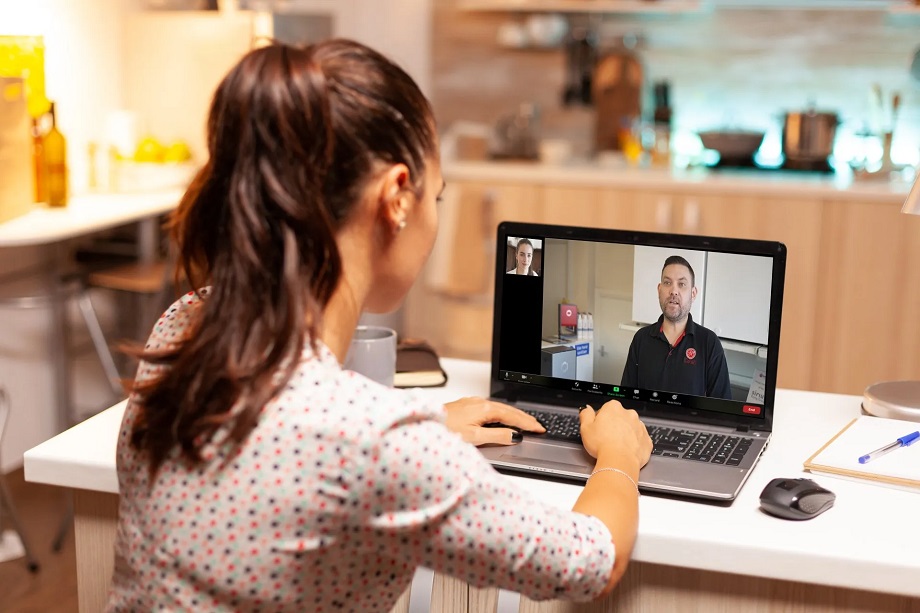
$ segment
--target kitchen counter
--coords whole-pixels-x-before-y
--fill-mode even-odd
[[[704,168],[678,169],[638,168],[608,165],[588,160],[578,160],[557,164],[534,162],[504,161],[462,161],[445,159],[442,163],[442,173],[449,184],[451,180],[482,181],[506,181],[515,183],[583,187],[612,187],[628,189],[679,191],[686,195],[699,194],[738,194],[753,193],[759,196],[769,195],[837,200],[876,201],[880,203],[903,202],[911,184],[907,181],[854,181],[851,173],[819,173],[792,171],[745,169],[731,170],[716,170]]]
[[[72,197],[66,207],[52,208],[36,205],[26,214],[0,224],[0,247],[12,247],[49,244],[157,216],[175,209],[185,191],[177,188],[145,192],[123,193],[96,193]]]

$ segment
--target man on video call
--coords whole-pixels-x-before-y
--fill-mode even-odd
[[[666,391],[691,395],[732,399],[727,364],[721,342],[714,332],[694,322],[690,313],[693,302],[698,292],[692,267],[685,258],[674,255],[665,260],[657,290],[662,313],[657,322],[642,328],[636,332],[630,345],[621,386]]]

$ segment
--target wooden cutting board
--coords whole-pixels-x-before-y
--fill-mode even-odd
[[[598,62],[594,74],[592,91],[596,114],[596,123],[595,142],[597,151],[612,150],[623,150],[620,133],[623,128],[628,129],[641,115],[641,97],[643,81],[643,68],[638,58],[626,49],[605,54]]]

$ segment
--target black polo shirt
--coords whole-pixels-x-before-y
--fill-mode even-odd
[[[730,381],[724,351],[718,337],[710,330],[694,322],[689,314],[684,335],[679,339],[676,346],[672,347],[661,329],[664,316],[659,317],[658,322],[642,328],[636,332],[631,343],[621,383],[625,387],[632,387],[701,396],[731,399]]]

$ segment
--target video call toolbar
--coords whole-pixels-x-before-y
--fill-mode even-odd
[[[647,390],[617,385],[567,379],[503,370],[499,375],[505,381],[543,386],[548,388],[564,390],[603,397],[605,402],[612,399],[674,406],[695,409],[715,410],[721,412],[735,414],[739,413],[737,403],[732,401],[724,401],[724,406],[720,403],[713,403],[713,399],[681,394],[660,390]],[[744,415],[760,416],[763,410],[763,405],[746,403],[740,408]],[[595,410],[601,407],[595,406]]]

